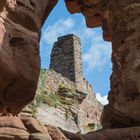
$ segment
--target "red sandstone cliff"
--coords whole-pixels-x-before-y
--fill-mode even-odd
[[[1,0],[0,3],[0,103],[1,107],[5,106],[6,110],[11,113],[15,114],[19,113],[24,106],[28,103],[33,100],[37,86],[37,81],[38,81],[40,65],[39,54],[39,41],[40,37],[41,27],[44,21],[47,17],[54,5],[56,4],[57,0],[52,1],[44,0],[40,1],[32,0],[28,0],[24,1],[20,0]]]

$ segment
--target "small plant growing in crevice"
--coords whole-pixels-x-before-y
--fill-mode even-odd
[[[62,82],[59,86],[59,90],[62,90],[66,88],[64,84]]]
[[[31,108],[32,115],[35,119],[36,118],[37,112],[37,107],[38,107],[33,101],[29,106],[30,110]]]

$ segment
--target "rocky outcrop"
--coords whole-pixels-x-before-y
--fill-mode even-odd
[[[94,131],[101,128],[100,120],[102,111],[102,106],[96,99],[94,94],[92,95],[81,95],[84,93],[78,94],[78,92],[70,91],[71,90],[67,91],[66,90],[62,92],[59,91],[58,93],[51,95],[46,95],[46,102],[41,104],[37,109],[37,111],[36,115],[37,119],[47,125],[53,125],[58,127],[64,130],[74,133],[80,133],[85,134],[85,133]]]
[[[30,107],[34,113],[34,109],[33,106],[37,107],[36,108],[36,112],[35,116],[38,117],[36,118],[45,124],[50,125],[54,125],[64,130],[74,133],[82,133],[84,134],[88,132],[94,131],[100,128],[101,128],[100,120],[102,111],[102,106],[97,100],[94,93],[88,93],[88,94],[81,91],[77,90],[76,84],[66,77],[64,77],[59,73],[56,72],[52,70],[41,70],[38,87],[37,91],[37,95],[34,102],[33,103]]]
[[[36,99],[35,97],[35,102],[31,105],[31,109],[34,110],[33,106],[37,106],[36,111],[36,117],[45,124],[54,125],[63,129],[64,130],[74,133],[85,133],[93,131],[99,129],[101,126],[100,121],[102,109],[102,105],[98,102],[93,92],[92,87],[83,77],[82,70],[82,64],[81,47],[80,38],[72,34],[69,34],[58,38],[58,41],[54,43],[53,50],[52,48],[50,67],[52,69],[46,70],[41,70],[40,75]],[[41,105],[37,105],[39,101]]]
[[[45,126],[41,123],[35,119],[31,117],[0,117],[0,140],[94,140],[121,140],[119,139],[128,140],[139,140],[140,135],[139,133],[140,129],[139,127],[135,127],[118,129],[105,129],[99,130],[93,133],[89,133],[84,135],[78,134],[74,134],[55,127],[53,126],[49,126],[47,125]]]
[[[79,126],[81,130],[82,135],[83,134],[94,131],[100,129],[101,129],[102,126],[101,125],[100,120],[101,122],[101,117],[103,106],[100,102],[96,99],[95,94],[88,94],[84,100],[82,102],[79,107],[79,111],[78,115],[79,121]]]
[[[60,128],[70,132],[72,133],[76,133],[80,132],[80,128],[78,126],[76,121],[77,121],[78,108],[73,108],[71,107],[75,112],[72,114],[68,109],[63,107],[64,106],[58,107],[57,105],[57,108],[50,106],[46,104],[42,104],[39,108],[38,106],[38,110],[36,115],[38,120],[39,120],[46,125],[52,125],[57,127],[61,127]],[[74,115],[76,116],[73,116]]]
[[[16,117],[0,117],[0,140],[67,140],[67,139],[59,129],[55,127],[51,126],[45,126],[38,121],[33,118],[29,117],[20,117],[22,118]]]
[[[140,105],[140,60],[140,46],[139,48],[140,43],[139,38],[140,40],[140,17],[139,19],[140,11],[140,1],[133,0],[131,1],[118,1],[118,3],[115,2],[110,4],[111,6],[110,10],[112,14],[110,19],[112,32],[112,45],[113,51],[112,55],[113,69],[113,73],[111,77],[111,90],[108,97],[109,101],[109,105],[105,107],[105,111],[104,115],[103,122],[104,127],[125,127],[140,126],[140,109],[139,111]],[[117,5],[115,4],[119,5],[119,10]],[[110,116],[109,118],[107,117]]]
[[[114,0],[116,1],[110,0],[88,0],[79,1],[77,0],[73,1],[65,0],[67,8],[70,13],[75,13],[80,12],[84,15],[86,20],[87,26],[92,28],[102,26],[104,39],[112,42],[112,48],[113,50],[112,55],[113,69],[113,73],[111,77],[111,90],[108,97],[109,101],[109,105],[107,105],[104,109],[103,117],[102,122],[104,128],[116,128],[125,127],[140,126],[140,109],[139,111],[140,103],[140,60],[140,51],[139,47],[140,43],[139,39],[140,37],[139,33],[140,31],[140,17],[139,19],[140,11],[140,0]]]
[[[139,134],[140,128],[138,127],[132,127],[130,128],[111,129],[102,129],[95,132],[90,133],[83,135],[79,134],[75,134],[61,130],[66,137],[70,140],[139,140],[140,138],[139,139],[140,135],[140,132]]]
[[[37,80],[38,82],[40,64],[39,57],[39,43],[41,26],[55,4],[56,4],[57,0],[52,1],[44,0],[40,1],[32,0],[28,0],[24,1],[20,0],[1,0],[0,5],[0,101],[1,111],[2,113],[5,109],[9,112],[15,114],[19,113],[24,106],[28,103],[33,100],[37,86]]]

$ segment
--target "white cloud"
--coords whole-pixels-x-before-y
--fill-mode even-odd
[[[93,41],[91,46],[87,52],[83,55],[83,60],[85,64],[86,62],[87,67],[87,71],[89,71],[93,69],[94,69],[98,68],[96,69],[101,70],[103,66],[105,66],[110,61],[111,53],[111,47],[109,43],[99,43],[95,41],[95,42]]]
[[[96,93],[96,99],[102,103],[104,105],[108,104],[107,96],[101,96],[101,94],[100,93]]]
[[[67,19],[61,19],[59,20],[54,24],[48,27],[43,31],[42,36],[42,41],[43,41],[48,44],[51,45],[55,42],[53,41],[56,41],[58,37],[64,35],[68,32],[70,32],[70,30],[74,27],[75,23],[73,19],[69,18]]]

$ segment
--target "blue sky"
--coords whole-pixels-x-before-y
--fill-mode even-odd
[[[100,28],[93,28],[95,29],[87,28],[86,26],[84,18],[81,14],[72,14],[74,15],[69,14],[67,10],[63,1],[64,0],[59,0],[58,4],[57,5],[53,10],[49,16],[42,29],[42,34],[40,43],[41,49],[40,47],[41,57],[41,68],[47,68],[49,67],[50,59],[50,55],[53,44],[57,39],[57,37],[72,33],[76,34],[77,35],[81,38],[82,48],[83,70],[84,76],[90,83],[92,85],[97,98],[99,100],[104,104],[108,103],[107,102],[107,95],[109,91],[110,87],[110,80],[109,80],[111,73],[111,43],[103,41],[102,34],[102,29]]]

